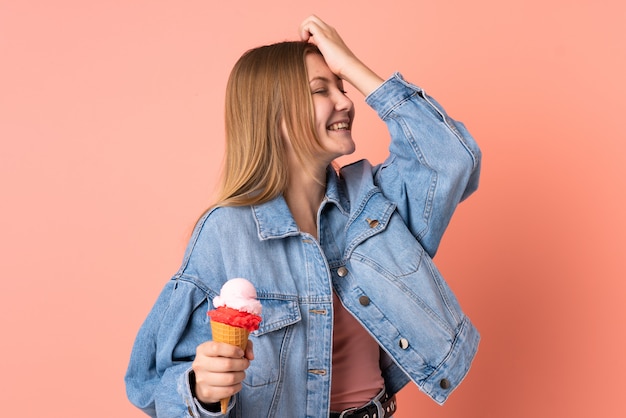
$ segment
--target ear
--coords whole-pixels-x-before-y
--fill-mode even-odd
[[[285,119],[284,120],[284,116],[281,120],[280,130],[281,136],[285,145],[288,149],[292,149],[291,139],[289,137]]]

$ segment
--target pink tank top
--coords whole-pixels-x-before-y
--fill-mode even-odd
[[[338,412],[349,408],[362,406],[378,395],[384,384],[379,363],[380,353],[378,344],[363,327],[343,306],[333,291],[334,319],[333,352],[332,363],[331,398],[331,410]]]

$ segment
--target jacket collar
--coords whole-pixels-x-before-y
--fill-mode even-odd
[[[299,229],[289,209],[283,196],[281,195],[270,201],[259,205],[251,206],[256,223],[258,235],[261,240],[284,237],[299,234]],[[344,213],[349,213],[349,202],[345,193],[342,180],[330,165],[327,170],[327,182],[325,198],[322,204],[333,203]]]

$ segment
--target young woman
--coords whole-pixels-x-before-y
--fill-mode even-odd
[[[197,223],[181,267],[165,287],[138,334],[126,377],[129,399],[149,415],[163,417],[220,416],[219,399],[232,395],[227,414],[233,417],[390,417],[396,409],[394,394],[411,380],[437,403],[443,403],[467,373],[480,337],[431,261],[457,204],[477,188],[481,152],[463,125],[451,119],[435,101],[397,73],[385,81],[363,64],[347,47],[335,30],[313,15],[300,25],[300,40],[259,47],[244,54],[232,70],[226,93],[226,157],[219,198]],[[261,327],[251,335],[247,351],[212,340],[207,312],[225,280],[243,276],[254,284],[263,307]],[[344,91],[344,81],[354,86],[388,126],[391,137],[389,158],[376,167],[363,160],[336,170],[332,161],[355,150],[351,132],[355,107]]]

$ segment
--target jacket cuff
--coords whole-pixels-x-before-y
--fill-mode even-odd
[[[404,80],[403,76],[398,72],[396,72],[365,98],[366,103],[376,111],[380,118],[384,120],[387,115],[396,107],[403,102],[409,99],[416,94],[423,93],[423,89]]]
[[[438,367],[421,385],[421,389],[435,401],[441,405],[446,401],[452,391],[457,388],[468,372],[471,364],[476,354],[480,339],[480,336],[477,330],[468,318],[464,317],[450,352],[444,361]]]
[[[212,404],[207,404],[200,401],[195,397],[195,372],[190,368],[183,374],[181,384],[178,388],[182,389],[184,399],[190,416],[195,418],[214,417],[219,417],[224,416],[221,412],[220,402]],[[227,415],[234,405],[234,395],[230,400],[227,411]]]

